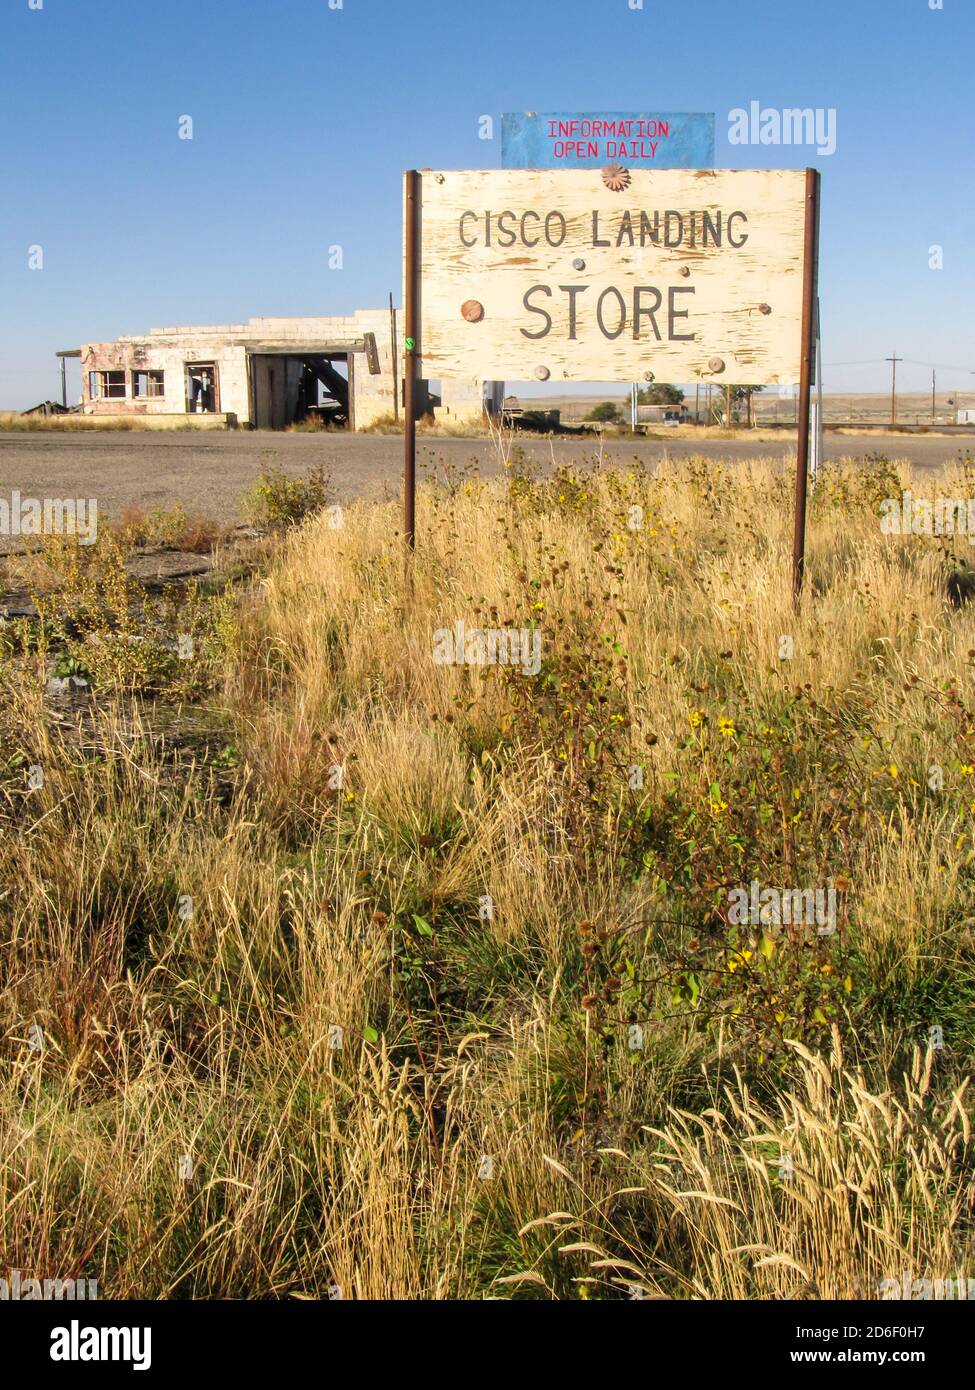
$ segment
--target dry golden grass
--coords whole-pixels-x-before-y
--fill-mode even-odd
[[[103,1297],[343,1296],[377,1298],[628,1297],[631,1285],[666,1298],[877,1297],[878,1280],[972,1270],[972,1184],[967,1083],[973,1040],[973,609],[947,599],[945,560],[935,541],[881,536],[874,503],[895,481],[875,468],[834,470],[820,483],[812,512],[806,601],[797,617],[789,594],[790,479],[768,463],[529,478],[506,441],[509,469],[496,483],[452,473],[420,494],[417,554],[406,586],[394,506],[350,505],[340,530],[324,515],[290,532],[264,575],[237,598],[238,628],[213,655],[215,692],[195,714],[103,686],[82,714],[52,717],[43,653],[11,649],[4,664],[0,971],[0,1228],[5,1260],[36,1277],[98,1277]],[[762,981],[708,905],[725,882],[804,883],[844,880],[842,930],[766,1010]],[[432,661],[434,632],[461,619],[471,626],[541,626],[542,677]],[[970,495],[970,477],[939,480],[943,495]],[[205,713],[211,733],[190,742],[180,731]],[[646,780],[632,795],[623,773],[639,764]],[[928,794],[927,770],[943,767],[943,791]],[[27,790],[27,767],[44,768],[43,786]]]
[[[966,1080],[935,1110],[929,1100],[933,1054],[915,1053],[910,1072],[901,1079],[901,1096],[868,1090],[861,1078],[844,1069],[840,1044],[837,1039],[825,1058],[793,1043],[798,1060],[797,1084],[769,1105],[758,1101],[738,1072],[700,1113],[671,1109],[664,1126],[647,1128],[654,1148],[637,1159],[621,1150],[602,1150],[632,1185],[619,1191],[620,1200],[639,1196],[651,1202],[661,1236],[652,1260],[643,1246],[634,1244],[628,1259],[594,1246],[591,1269],[608,1271],[618,1285],[640,1288],[645,1296],[668,1297],[676,1282],[684,1296],[696,1298],[759,1299],[816,1298],[850,1300],[874,1296],[884,1280],[915,1274],[918,1248],[923,1248],[925,1265],[964,1280],[972,1250],[957,1238],[970,1221],[972,1196],[965,1168],[970,1140]],[[574,1231],[585,1239],[590,1222],[563,1217],[550,1223],[561,1241]],[[614,1236],[626,1246],[625,1223],[618,1221]]]

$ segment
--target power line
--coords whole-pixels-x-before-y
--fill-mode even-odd
[[[962,373],[975,373],[975,367],[957,367],[943,361],[922,361],[915,357],[899,357],[898,361],[902,361],[909,367],[933,367],[937,371],[962,371]],[[866,357],[861,361],[830,361],[822,364],[826,367],[878,367],[886,361],[890,361],[890,357]]]
[[[916,361],[912,359],[902,359],[910,365],[917,365],[945,371],[955,371],[965,373],[970,373],[975,372],[975,368],[969,367],[953,366],[940,363],[936,363]]]
[[[871,359],[855,362],[827,363],[823,366],[828,368],[868,365],[876,365],[882,363],[885,359]]]
[[[942,371],[950,371],[968,374],[975,373],[975,368],[924,361],[913,359],[902,359],[897,360],[908,365],[915,365]],[[879,365],[886,361],[891,361],[890,357],[882,359],[869,359],[858,361],[834,362],[823,364],[827,368],[866,366],[867,365]]]

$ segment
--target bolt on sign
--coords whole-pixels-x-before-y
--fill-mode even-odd
[[[807,171],[645,170],[612,165],[600,170],[421,171],[413,186],[416,267],[407,266],[407,277],[415,276],[417,297],[416,370],[429,379],[593,381],[646,380],[770,385],[799,383],[803,350],[804,273],[809,229]]]
[[[714,165],[715,115],[700,113],[602,113],[502,113],[502,167],[507,168],[535,168],[600,167],[616,161],[631,167],[644,165],[657,168],[710,167]]]

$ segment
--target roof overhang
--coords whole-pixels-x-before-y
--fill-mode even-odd
[[[354,340],[306,341],[274,342],[261,343],[252,341],[245,343],[247,351],[254,354],[298,357],[311,356],[322,356],[366,352],[366,347],[364,339]]]

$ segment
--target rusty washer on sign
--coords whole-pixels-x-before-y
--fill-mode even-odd
[[[681,276],[686,278],[690,276],[690,268],[686,266],[682,266],[679,270],[679,273]]]
[[[534,369],[534,374],[537,379],[543,381],[548,379],[550,375],[550,368],[540,365]]]
[[[575,258],[572,263],[573,270],[582,271],[586,269],[586,263],[584,259],[580,258]]]
[[[709,358],[708,366],[709,370],[714,373],[719,373],[725,371],[725,361],[718,357]]]
[[[631,175],[625,167],[615,163],[607,166],[602,172],[602,179],[607,188],[615,192],[620,192],[629,187],[631,180]]]
[[[652,371],[648,371],[644,373],[643,378],[646,382],[651,383],[655,380],[655,375]]]
[[[478,323],[484,316],[484,306],[477,300],[471,299],[463,303],[461,307],[461,313],[464,319],[471,323]]]
[[[758,307],[760,313],[766,316],[770,315],[772,312],[771,306],[766,303],[761,303]]]

